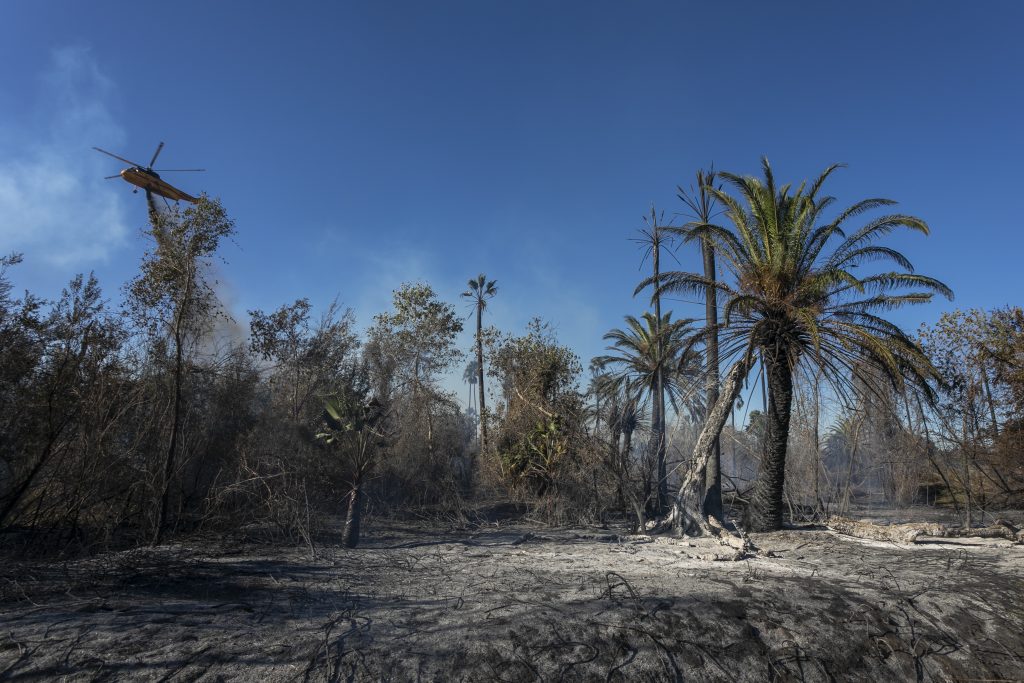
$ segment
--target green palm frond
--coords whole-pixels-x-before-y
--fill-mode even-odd
[[[638,397],[638,406],[646,403],[655,387],[656,378],[661,371],[667,398],[676,411],[694,396],[693,388],[701,376],[701,356],[694,352],[694,346],[703,339],[704,331],[693,329],[693,319],[672,320],[672,313],[665,313],[660,320],[652,313],[646,311],[640,318],[625,316],[626,327],[611,330],[603,336],[605,340],[612,343],[606,348],[610,353],[596,357],[592,362],[606,372],[615,385]]]
[[[683,271],[662,273],[657,282],[648,277],[636,290],[657,286],[658,292],[702,295],[712,286],[719,294],[723,320],[721,333],[723,353],[738,353],[751,344],[764,349],[784,349],[793,363],[805,362],[819,370],[823,378],[844,392],[860,367],[870,367],[897,383],[925,384],[935,372],[921,350],[898,326],[880,316],[891,310],[930,301],[935,294],[952,299],[950,287],[933,278],[915,273],[912,262],[897,249],[877,243],[896,229],[906,229],[928,235],[928,224],[914,216],[892,213],[874,218],[853,230],[846,225],[870,212],[895,205],[892,200],[875,197],[856,202],[829,218],[835,199],[824,193],[824,186],[841,164],[830,165],[810,183],[779,184],[767,159],[762,159],[761,178],[720,172],[722,186],[708,191],[724,209],[725,224],[692,223],[673,230],[686,241],[705,240],[713,244],[729,277],[715,282],[698,273]],[[859,272],[877,264],[893,269],[887,272]]]

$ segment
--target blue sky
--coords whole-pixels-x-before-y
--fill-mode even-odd
[[[146,162],[159,140],[167,142],[159,166],[208,168],[208,173],[167,176],[184,190],[220,197],[238,225],[237,243],[224,245],[224,297],[240,323],[247,325],[246,308],[271,309],[305,295],[320,307],[336,296],[365,323],[388,306],[391,291],[404,281],[425,280],[453,304],[471,276],[482,271],[500,284],[487,321],[517,332],[536,314],[556,324],[560,338],[587,360],[603,349],[602,333],[645,308],[631,293],[640,276],[641,250],[631,241],[653,203],[670,216],[681,208],[674,191],[702,166],[756,174],[760,156],[768,155],[779,177],[798,181],[837,161],[849,164],[829,187],[842,203],[884,195],[930,223],[933,236],[901,235],[888,242],[910,256],[919,270],[951,284],[958,298],[895,314],[909,328],[952,308],[1021,304],[1020,254],[1024,251],[1020,214],[1024,48],[1022,3],[596,2],[273,3],[269,2],[81,3],[10,0],[0,10],[0,249],[24,251],[26,263],[11,273],[17,285],[51,297],[77,272],[95,270],[110,297],[134,272],[143,249],[144,200],[120,180],[101,180],[121,165],[90,150],[93,144]],[[684,269],[699,268],[696,252],[683,249],[678,256]],[[676,316],[701,317],[701,309],[680,302]]]

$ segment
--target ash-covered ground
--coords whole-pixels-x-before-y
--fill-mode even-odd
[[[365,545],[353,551],[329,544],[310,550],[213,540],[108,554],[69,562],[6,562],[0,571],[0,680],[298,681],[405,680],[529,681],[534,680],[740,680],[1024,681],[1024,547],[1001,540],[963,540],[905,546],[843,537],[826,530],[802,530],[752,536],[761,551],[748,561],[715,561],[724,551],[709,540],[627,537],[596,529],[555,530],[514,526],[445,533],[416,525],[374,522],[366,531]]]

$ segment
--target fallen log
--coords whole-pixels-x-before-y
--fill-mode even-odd
[[[931,539],[956,538],[1001,538],[1020,544],[1024,543],[1024,532],[1005,520],[999,520],[989,527],[950,527],[937,523],[915,523],[884,525],[837,517],[833,517],[825,524],[829,529],[842,534],[865,539],[888,542],[911,544],[927,538]]]

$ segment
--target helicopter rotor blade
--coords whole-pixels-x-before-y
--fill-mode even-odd
[[[164,142],[162,140],[158,145],[154,154],[147,168],[151,169],[161,151],[164,146]]]
[[[162,173],[165,172],[205,172],[207,169],[150,169],[156,172]]]
[[[119,175],[113,175],[104,177],[104,179],[111,179],[118,178],[122,177],[118,174]]]
[[[100,152],[119,160],[132,166],[136,166],[141,167],[141,164],[132,161],[119,156],[110,152],[97,147],[93,147],[93,149]]]

